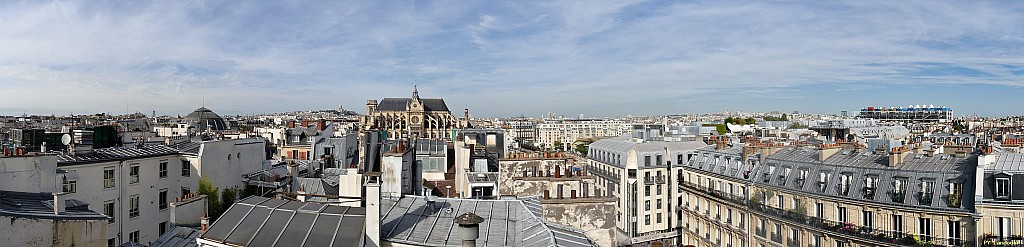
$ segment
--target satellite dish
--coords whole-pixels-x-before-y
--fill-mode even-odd
[[[72,139],[71,135],[69,134],[64,134],[61,139],[62,143],[65,145],[69,145],[71,143]]]

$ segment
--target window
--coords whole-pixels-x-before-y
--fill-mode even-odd
[[[658,165],[662,165],[663,163],[662,155],[661,154],[657,154],[656,157],[656,163],[654,164]]]
[[[662,195],[662,184],[661,186],[660,184],[656,186],[656,194],[658,195]]]
[[[847,208],[839,206],[841,207],[837,207],[837,221],[840,222],[847,222],[847,218],[846,209]]]
[[[656,209],[662,209],[662,199],[657,199],[656,202]]]
[[[780,209],[784,209],[784,196],[780,194],[778,195],[777,196],[777,207]]]
[[[62,178],[63,182],[63,187],[62,191],[64,192],[71,193],[75,193],[77,190],[77,181],[73,180],[68,180],[66,176]]]
[[[1011,231],[1012,225],[1011,218],[1005,217],[997,217],[996,222],[997,228],[1000,241],[1003,241],[1010,237],[1013,232]]]
[[[892,202],[903,203],[905,199],[908,180],[907,178],[896,177],[893,181],[893,190],[891,196]]]
[[[862,214],[862,226],[868,229],[872,229],[873,227],[873,213],[869,211],[863,211]]]
[[[107,245],[109,247],[117,247],[116,238],[110,238],[109,240],[108,238]]]
[[[111,167],[109,168],[105,168],[103,172],[104,174],[104,189],[113,188],[115,185],[115,176],[114,169],[115,168]]]
[[[129,234],[129,240],[134,243],[139,243],[139,231],[134,231]]]
[[[168,206],[168,200],[167,195],[168,197],[168,193],[167,189],[161,189],[159,192],[159,209],[162,210],[166,209]]]
[[[817,203],[816,204],[816,217],[820,219],[823,219],[824,213],[824,207],[823,203],[819,203],[821,202]]]
[[[103,206],[103,210],[104,214],[110,217],[109,222],[110,223],[114,223],[116,220],[115,210],[114,203],[113,201],[106,201]]]
[[[961,197],[963,189],[963,185],[960,181],[949,181],[948,196],[948,205],[951,207],[959,207],[960,205]]]
[[[947,222],[947,231],[948,231],[947,235],[949,239],[949,244],[947,245],[954,246],[958,246],[961,242],[961,233],[960,222],[951,220]]]
[[[830,171],[824,171],[819,173],[819,188],[820,192],[825,192],[828,181],[828,180],[831,176],[831,175]]]
[[[662,213],[657,213],[656,219],[656,223],[662,223]]]
[[[874,198],[877,186],[878,179],[878,175],[867,175],[865,178],[865,189],[864,198],[866,199],[873,200]]]
[[[181,196],[183,196],[191,194],[190,189],[186,187],[182,187],[181,190]]]
[[[649,186],[645,186],[645,196],[651,196],[651,187]]]
[[[168,162],[166,161],[160,161],[159,166],[159,177],[162,178],[166,178],[168,174],[167,172],[168,166]]]
[[[933,189],[935,182],[933,179],[922,179],[920,182],[920,191],[918,197],[918,201],[920,205],[932,205]]]
[[[165,221],[158,224],[158,235],[162,235],[167,232],[167,227],[168,223],[169,222]]]
[[[896,234],[902,234],[903,230],[903,219],[901,215],[892,214],[892,231]]]
[[[187,160],[182,160],[181,163],[181,176],[184,177],[188,177],[190,176],[191,166],[189,161]]]
[[[846,247],[846,243],[841,240],[835,240],[835,246],[838,247]]]
[[[644,161],[645,166],[650,166],[651,164],[651,157],[648,155],[647,154],[644,158],[645,162]]]
[[[927,218],[919,218],[918,230],[919,238],[920,238],[925,241],[931,241],[931,220]]]
[[[645,200],[644,206],[645,210],[646,211],[650,211],[651,207],[651,205],[650,200]]]
[[[996,178],[996,198],[1001,199],[1009,199],[1010,197],[1010,178]]]
[[[849,173],[841,173],[840,176],[839,194],[843,196],[847,196],[849,193],[849,191],[851,184],[852,177],[853,175]]]
[[[677,157],[677,164],[682,164],[684,163],[684,159],[682,158],[685,157],[681,154],[678,154]]]
[[[139,174],[140,168],[138,164],[134,164],[130,166],[130,184],[135,184],[139,182]]]
[[[139,195],[131,195],[130,198],[129,212],[129,216],[133,218],[139,216]]]
[[[650,225],[651,223],[651,219],[650,215],[645,215],[645,225]]]

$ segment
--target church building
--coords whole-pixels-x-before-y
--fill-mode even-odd
[[[367,100],[367,113],[361,120],[360,125],[363,131],[385,131],[388,139],[412,138],[421,139],[441,139],[450,140],[453,130],[470,128],[468,108],[464,110],[464,118],[459,118],[451,114],[447,106],[442,98],[420,98],[415,85],[411,98],[385,98],[380,101],[374,100]]]

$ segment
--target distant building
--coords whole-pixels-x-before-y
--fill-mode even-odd
[[[363,131],[380,130],[385,131],[388,139],[410,138],[443,139],[451,139],[452,131],[456,129],[464,129],[470,127],[468,109],[466,109],[464,118],[459,118],[451,114],[448,107],[442,98],[420,98],[415,87],[411,98],[385,98],[379,102],[375,100],[367,100],[367,114],[362,118],[360,125]]]
[[[877,107],[869,106],[861,110],[857,117],[875,119],[886,121],[911,122],[945,122],[951,120],[953,111],[950,108],[941,106],[937,107],[930,105],[912,105],[905,108],[901,107]]]

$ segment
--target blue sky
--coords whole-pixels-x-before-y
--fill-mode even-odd
[[[573,116],[651,115],[716,112],[725,110],[836,113],[868,106],[944,105],[954,108],[956,115],[975,114],[986,116],[1021,115],[1024,95],[1024,2],[1018,1],[782,1],[778,2],[746,1],[293,1],[84,1],[80,2],[0,1],[0,114],[55,114],[134,111],[182,116],[202,104],[222,114],[244,114],[344,107],[363,113],[366,99],[410,96],[413,84],[418,84],[422,97],[444,97],[451,109],[469,108],[474,116],[537,116],[550,112]]]

